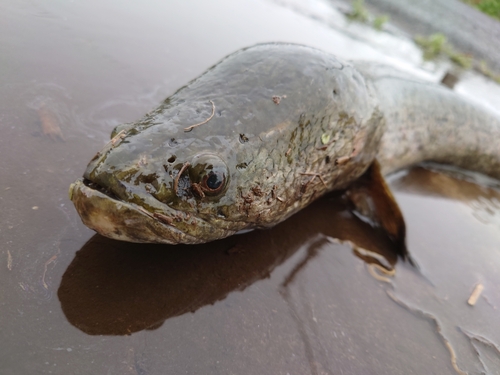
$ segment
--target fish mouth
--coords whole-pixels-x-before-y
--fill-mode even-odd
[[[69,196],[85,225],[102,235],[113,239],[131,242],[144,243],[185,244],[194,244],[206,242],[231,235],[234,231],[215,227],[200,218],[188,216],[183,212],[170,209],[168,213],[150,212],[143,207],[133,203],[121,200],[108,189],[87,179],[79,179],[70,185]]]

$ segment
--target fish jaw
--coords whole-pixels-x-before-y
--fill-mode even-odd
[[[199,237],[176,228],[177,223],[172,214],[167,215],[152,213],[137,205],[114,198],[86,184],[82,178],[70,185],[69,195],[83,223],[100,234],[109,238],[124,241],[140,243],[185,244],[193,244],[202,243],[232,235],[236,231],[214,227],[205,221],[198,218],[191,218],[189,223],[192,227],[193,233],[200,233]],[[210,237],[206,234],[210,232]]]

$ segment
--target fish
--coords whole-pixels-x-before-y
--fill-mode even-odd
[[[328,192],[346,189],[355,209],[384,228],[395,241],[404,242],[405,230],[404,219],[383,176],[425,161],[448,164],[500,178],[500,150],[496,142],[500,137],[500,119],[497,114],[463,98],[448,88],[422,81],[384,65],[362,62],[347,62],[329,53],[306,46],[286,43],[267,43],[246,48],[231,54],[167,98],[155,109],[136,122],[121,125],[113,130],[111,140],[89,163],[82,177],[70,185],[69,195],[84,224],[104,236],[122,241],[173,244],[204,243],[246,231],[275,226]]]

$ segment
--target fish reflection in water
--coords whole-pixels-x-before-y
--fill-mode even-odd
[[[392,243],[384,233],[375,229],[352,214],[346,202],[339,194],[325,197],[283,223],[271,229],[255,231],[200,245],[159,245],[137,244],[116,241],[96,235],[80,250],[64,274],[58,293],[64,312],[70,323],[88,334],[103,335],[124,335],[145,329],[155,329],[161,326],[164,320],[190,312],[224,299],[232,291],[245,289],[256,281],[268,277],[272,271],[302,248],[307,249],[303,259],[289,277],[293,277],[316,254],[318,247],[334,238],[351,241],[361,248],[371,251],[356,254],[371,262],[380,262],[385,267],[391,267],[397,262],[397,254],[391,250]]]

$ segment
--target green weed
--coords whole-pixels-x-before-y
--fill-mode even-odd
[[[477,66],[477,70],[479,71],[485,76],[491,79],[500,84],[500,74],[495,73],[491,70],[486,62],[486,61],[483,60],[479,62]]]
[[[463,68],[468,69],[472,66],[472,56],[457,52],[447,41],[446,36],[440,33],[430,35],[429,37],[416,36],[415,39],[416,44],[422,48],[423,52],[423,58],[426,60],[432,60],[437,58],[440,56],[445,56],[447,57],[456,64]]]
[[[462,0],[466,3],[477,8],[482,11],[482,12],[491,16],[495,18],[500,19],[500,0]]]
[[[364,0],[355,0],[353,4],[353,7],[351,13],[347,14],[347,17],[351,20],[360,22],[365,23],[367,23],[369,19],[369,14],[364,4]]]
[[[386,22],[388,22],[389,18],[387,15],[383,15],[376,17],[373,21],[373,27],[377,30],[382,30]]]

